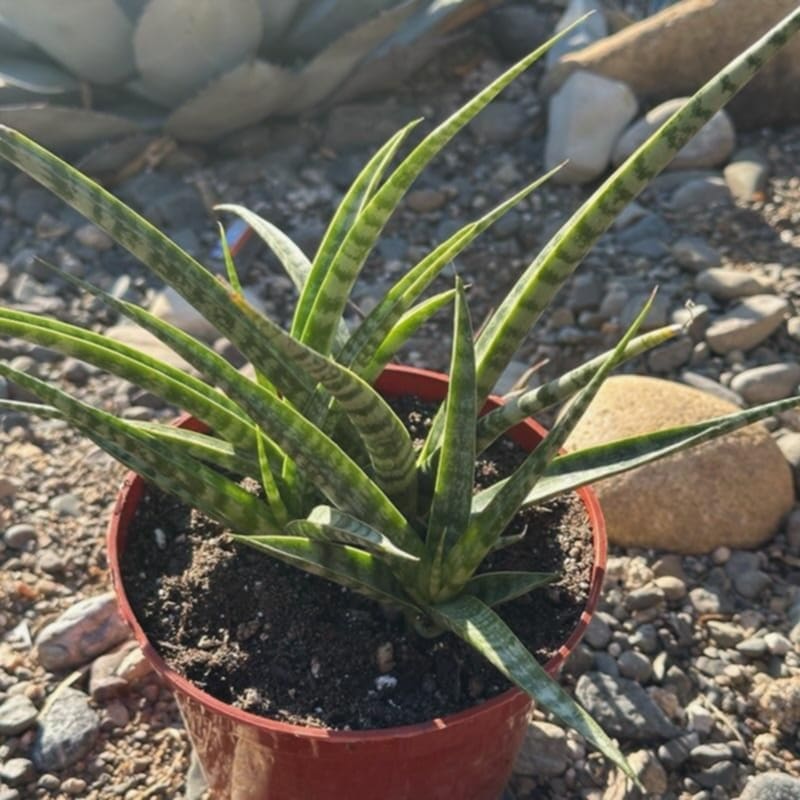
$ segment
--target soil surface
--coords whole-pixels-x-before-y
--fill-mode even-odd
[[[239,708],[286,722],[339,729],[371,729],[418,723],[465,709],[510,688],[509,682],[481,656],[451,633],[426,639],[409,628],[403,616],[384,611],[377,603],[340,586],[233,543],[218,524],[157,491],[149,489],[134,519],[123,563],[123,575],[132,606],[152,642],[171,667],[214,696]],[[573,631],[587,600],[592,561],[592,541],[587,514],[575,495],[519,514],[508,527],[509,535],[528,530],[522,542],[492,553],[480,570],[551,572],[561,577],[552,584],[501,606],[502,617],[544,664]],[[476,486],[493,483],[511,473],[522,455],[507,442],[498,442],[477,464]],[[429,407],[403,405],[412,432],[428,416]],[[163,550],[155,544],[154,528],[166,533]]]

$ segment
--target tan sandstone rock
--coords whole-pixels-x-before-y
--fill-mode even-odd
[[[625,546],[652,547],[684,553],[706,553],[722,545],[732,548],[748,548],[760,545],[774,534],[782,517],[791,510],[794,498],[791,471],[784,457],[763,425],[753,425],[696,448],[611,478],[594,485],[605,515],[610,541]],[[740,410],[736,406],[704,392],[674,382],[642,376],[616,376],[607,381],[566,444],[570,451],[675,425],[691,423]]]
[[[627,83],[640,100],[657,101],[692,93],[729,61],[797,6],[796,0],[685,0],[582,49],[564,56],[545,78],[544,88],[549,92],[556,91],[575,70],[582,69]],[[727,107],[739,127],[755,127],[800,119],[800,37],[780,52]]]

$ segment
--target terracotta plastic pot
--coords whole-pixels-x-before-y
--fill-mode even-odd
[[[172,670],[151,645],[130,607],[120,573],[120,555],[125,549],[128,527],[144,490],[144,481],[130,473],[120,491],[108,531],[109,564],[121,611],[155,670],[173,690],[215,800],[459,800],[497,800],[507,782],[515,755],[525,734],[530,699],[518,689],[510,690],[471,709],[422,724],[372,731],[343,732],[301,727],[268,719],[238,710],[208,695]],[[589,597],[577,627],[545,668],[554,675],[581,638],[597,604],[606,563],[606,535],[601,511],[593,493],[585,488],[578,493],[588,512],[594,537],[594,563]],[[441,400],[446,394],[447,376],[411,368],[390,366],[376,384],[385,397],[415,395],[426,400]],[[522,448],[533,449],[546,432],[535,423],[529,420],[515,427],[510,435]],[[185,416],[177,424],[200,430],[200,422]],[[486,408],[498,405],[492,398]]]

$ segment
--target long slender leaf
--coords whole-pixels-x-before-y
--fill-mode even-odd
[[[460,279],[456,279],[456,296],[454,330],[451,360],[451,373],[445,405],[445,423],[442,450],[437,472],[427,529],[426,546],[426,566],[422,578],[426,585],[420,587],[426,596],[436,599],[445,584],[443,572],[446,556],[457,541],[466,531],[470,518],[470,502],[473,492],[475,476],[475,423],[476,413],[475,358],[470,317],[463,285]]]
[[[533,590],[552,583],[558,576],[554,573],[542,573],[518,571],[498,571],[480,574],[471,579],[464,587],[464,592],[475,597],[488,606],[492,607],[510,601],[526,594]]]
[[[420,610],[388,568],[376,557],[360,549],[344,545],[326,544],[299,536],[256,535],[252,536],[233,536],[236,541],[259,550],[312,574],[328,579],[382,603],[405,609],[413,614],[418,614]]]
[[[559,167],[545,174],[478,219],[464,226],[435,248],[405,274],[390,288],[349,339],[346,346],[337,353],[337,361],[349,365],[360,375],[370,381],[378,374],[370,366],[373,352],[391,333],[392,326],[407,312],[441,271],[478,236],[558,171]]]
[[[201,265],[150,223],[104,189],[74,168],[20,133],[0,124],[0,156],[11,162],[87,217],[138,258],[156,275],[175,289],[224,335],[261,371],[269,375],[289,399],[301,403],[312,390],[298,373],[266,347],[248,322],[242,319],[225,286]]]
[[[370,376],[380,374],[386,366],[397,353],[419,329],[427,321],[440,310],[450,304],[455,296],[455,290],[449,290],[440,293],[420,303],[405,314],[394,326],[380,345],[375,351],[371,360],[365,369]]]
[[[250,319],[258,333],[296,367],[323,384],[344,410],[364,443],[378,482],[385,492],[403,507],[414,508],[416,495],[416,482],[415,457],[409,433],[387,402],[368,384],[354,373],[296,340],[267,318],[257,314],[240,294],[234,299],[243,316]]]
[[[303,341],[321,352],[330,352],[333,334],[344,309],[348,296],[361,268],[384,226],[406,192],[426,165],[447,143],[464,126],[512,81],[538,59],[559,39],[567,34],[574,25],[561,32],[510,68],[425,137],[400,164],[370,200],[346,235],[319,287],[307,286],[303,294],[314,298],[301,337]],[[307,298],[302,296],[301,304],[305,305]]]
[[[329,506],[316,506],[306,519],[293,520],[287,527],[287,532],[293,535],[299,535],[314,540],[354,545],[384,559],[389,563],[398,559],[404,562],[400,567],[407,567],[409,562],[419,562],[419,558],[408,553],[395,545],[388,536],[358,519]]]
[[[269,510],[263,503],[233,482],[186,453],[173,442],[168,445],[151,432],[79,401],[47,383],[0,362],[0,374],[60,410],[69,421],[97,444],[125,464],[167,491],[235,529],[274,533],[276,529]]]
[[[474,647],[503,674],[531,696],[539,706],[549,711],[579,733],[637,783],[637,778],[620,750],[586,711],[553,680],[497,614],[476,597],[464,596],[429,609],[434,619]]]
[[[477,341],[479,388],[479,398],[485,398],[526,335],[556,292],[624,207],[635,198],[719,109],[727,103],[788,40],[800,27],[800,9],[793,12],[713,77],[624,163],[600,187],[565,224],[525,271],[489,321]]]
[[[298,292],[302,291],[311,269],[311,263],[297,245],[284,233],[277,227],[254,212],[240,205],[232,204],[221,204],[214,207],[216,211],[235,214],[248,224],[276,256],[295,286]],[[347,325],[342,319],[337,329],[335,341],[337,347],[344,347],[349,336]]]
[[[321,289],[326,274],[350,227],[355,223],[400,145],[412,129],[422,120],[416,119],[394,134],[389,139],[373,156],[355,179],[343,198],[320,243],[308,276],[308,286],[297,287],[301,292],[292,322],[291,334],[299,338],[308,324],[312,331],[315,324],[314,318],[309,318],[315,296]]]
[[[542,478],[525,498],[524,505],[537,504],[565,492],[647,464],[674,453],[691,448],[769,417],[800,406],[800,394],[790,398],[693,424],[675,427],[656,432],[627,438],[560,456],[553,460]],[[485,499],[478,495],[474,498],[474,511],[485,505]]]
[[[549,407],[565,401],[586,385],[604,360],[609,357],[611,351],[607,351],[549,382],[509,399],[501,406],[480,417],[477,424],[478,438],[478,452],[482,452],[503,433],[526,418],[532,416]],[[682,330],[680,325],[668,325],[633,339],[625,349],[623,361],[628,361],[676,336]]]
[[[542,442],[527,457],[482,511],[472,516],[467,532],[453,548],[449,554],[446,570],[452,594],[470,578],[518,511],[523,501],[539,480],[586,410],[607,376],[623,360],[625,350],[649,312],[655,296],[654,292],[612,352],[601,364],[589,382],[576,397]]]
[[[238,407],[223,394],[207,384],[178,369],[112,339],[72,325],[25,312],[0,308],[0,332],[19,337],[95,365],[152,392],[172,404],[189,411],[229,441],[255,448],[252,432],[252,425]]]

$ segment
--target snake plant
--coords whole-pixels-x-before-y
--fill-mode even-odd
[[[334,95],[340,99],[391,87],[430,57],[447,31],[486,9],[476,0],[183,0],[85,0],[58,4],[49,0],[0,0],[0,122],[14,126],[65,152],[102,139],[133,135],[159,128],[175,138],[206,142],[272,115],[286,116],[317,107]]]
[[[157,394],[201,419],[212,433],[198,434],[159,424],[125,420],[76,399],[56,387],[0,362],[0,374],[41,399],[42,405],[22,404],[30,412],[65,419],[126,466],[227,526],[237,542],[399,609],[426,636],[449,630],[472,645],[502,673],[631,774],[619,748],[546,672],[507,626],[496,606],[545,584],[552,576],[534,572],[477,573],[487,554],[512,542],[504,533],[520,508],[706,441],[796,405],[796,397],[709,420],[563,455],[561,446],[612,368],[679,333],[675,325],[637,336],[648,303],[614,349],[481,417],[480,411],[497,378],[552,297],[621,210],[800,27],[798,9],[711,79],[581,206],[525,270],[478,336],[474,338],[463,284],[422,299],[432,281],[471,241],[546,179],[541,178],[458,231],[406,271],[353,331],[344,322],[343,313],[350,291],[390,215],[424,167],[458,131],[553,43],[545,44],[504,73],[421,140],[391,169],[392,161],[416,123],[397,132],[371,158],[345,194],[312,260],[275,226],[238,205],[218,209],[245,219],[274,251],[300,294],[287,331],[246,302],[223,235],[226,278],[214,275],[122,202],[54,155],[13,129],[0,128],[0,154],[101,227],[197,308],[255,367],[251,380],[202,343],[138,307],[68,275],[62,275],[160,338],[203,377],[195,377],[104,336],[68,323],[12,309],[0,309],[0,331],[87,361]],[[370,386],[398,349],[431,313],[453,304],[454,327],[449,389],[423,445],[417,448],[392,407]],[[474,494],[474,458],[512,426],[545,406],[566,401],[570,404],[545,439],[509,477]],[[248,492],[231,474],[259,480],[264,492]]]

